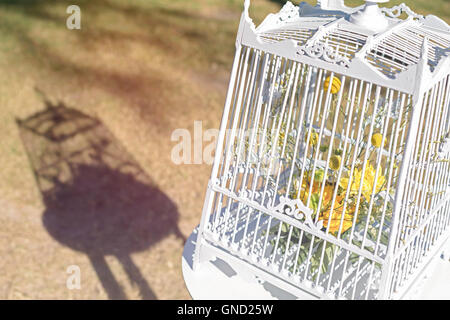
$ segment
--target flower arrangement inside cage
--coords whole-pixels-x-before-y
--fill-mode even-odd
[[[410,107],[406,105],[400,117],[398,105],[401,101],[363,101],[363,96],[348,97],[344,85],[336,74],[323,77],[321,84],[323,92],[331,97],[331,112],[327,115],[320,114],[314,115],[322,126],[304,121],[301,127],[292,129],[289,117],[283,108],[283,102],[288,91],[291,75],[289,71],[278,78],[277,84],[272,89],[269,85],[264,85],[264,102],[269,105],[273,127],[259,123],[257,131],[258,139],[245,138],[244,147],[239,151],[241,143],[235,141],[235,161],[258,163],[259,171],[266,176],[269,188],[265,187],[264,194],[270,189],[280,204],[274,208],[281,213],[292,216],[295,210],[299,220],[313,224],[325,234],[344,240],[373,254],[382,255],[388,244],[393,207],[394,188],[386,188],[394,185],[399,171],[398,164],[401,160],[402,146],[397,147],[397,157],[392,161],[383,157],[392,140],[392,129],[396,122],[403,118],[400,128],[404,130]],[[326,273],[334,263],[338,246],[284,222],[280,221],[261,233],[267,238],[272,252],[281,256],[291,255],[289,271],[294,274],[300,266],[307,264],[313,281],[319,268],[322,274]],[[365,134],[357,141],[329,131],[326,127],[338,111],[344,119],[350,117],[343,106],[352,100],[357,107],[353,117],[345,123],[337,124],[343,127],[347,126],[355,132],[361,131]],[[351,263],[357,263],[361,256],[352,252],[348,258]],[[299,200],[298,204],[293,206],[294,200]],[[302,135],[298,144],[298,134]],[[364,104],[366,111],[361,113]],[[387,124],[384,119],[391,119]]]

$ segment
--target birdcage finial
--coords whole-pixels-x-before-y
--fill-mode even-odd
[[[344,0],[317,0],[317,5],[323,9],[337,8],[341,8],[345,7],[345,5]]]
[[[365,0],[366,4],[363,9],[351,15],[350,21],[355,24],[364,27],[377,33],[386,30],[389,24],[387,19],[378,6],[378,3],[385,3],[390,1],[388,0]]]

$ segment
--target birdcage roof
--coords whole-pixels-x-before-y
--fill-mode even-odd
[[[438,67],[450,54],[450,26],[439,18],[433,15],[423,16],[414,12],[404,4],[390,8],[380,8],[381,12],[385,17],[387,24],[385,30],[378,31],[366,26],[355,24],[352,20],[352,16],[363,10],[364,6],[353,8],[347,7],[341,0],[327,1],[322,0],[314,7],[302,2],[298,7],[289,2],[276,14],[270,14],[259,27],[254,27],[254,32],[259,42],[266,45],[274,45],[290,40],[297,49],[297,55],[303,55],[332,64],[348,67],[351,63],[356,58],[386,78],[393,79],[399,79],[399,75],[415,66],[420,62],[423,52],[427,53],[428,63],[431,72],[437,71]],[[402,81],[408,81],[408,76]]]

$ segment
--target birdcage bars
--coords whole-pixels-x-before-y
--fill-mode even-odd
[[[405,281],[413,282],[406,277],[423,262],[429,262],[424,258],[430,253],[431,247],[447,230],[450,222],[449,199],[450,168],[448,158],[439,156],[439,149],[449,130],[448,118],[449,114],[450,92],[449,76],[448,75],[425,93],[418,130],[419,135],[414,150],[408,170],[402,208],[403,214],[398,227],[401,233],[397,235],[395,243],[396,252],[395,257],[394,277],[391,291],[395,292]],[[445,242],[447,237],[443,237],[440,242]]]
[[[224,215],[224,221],[229,221],[233,203],[230,199],[223,199],[227,197],[233,199],[233,194],[229,190],[243,191],[247,180],[251,180],[255,181],[259,178],[261,162],[256,163],[256,169],[253,170],[254,174],[253,179],[249,179],[250,171],[250,162],[246,162],[239,173],[239,168],[230,169],[231,163],[230,151],[233,145],[234,136],[237,136],[238,143],[236,147],[238,149],[236,163],[241,162],[242,150],[246,140],[242,137],[246,129],[254,134],[250,136],[249,143],[249,149],[252,151],[257,130],[252,125],[244,127],[237,128],[237,124],[240,123],[244,125],[248,123],[249,113],[257,115],[252,117],[254,119],[253,123],[257,123],[260,115],[264,115],[263,120],[264,127],[262,131],[266,134],[269,121],[269,110],[266,106],[264,112],[261,112],[261,104],[262,96],[260,93],[258,107],[251,103],[256,100],[258,89],[254,90],[259,82],[259,89],[264,88],[260,81],[254,81],[259,65],[263,66],[260,70],[267,69],[269,55],[262,56],[260,52],[254,51],[248,48],[244,48],[245,56],[245,61],[248,61],[250,52],[253,53],[250,65],[251,72],[246,78],[239,75],[245,84],[235,91],[239,93],[235,98],[237,106],[244,105],[243,111],[237,116],[232,117],[234,121],[231,128],[231,137],[228,141],[226,152],[224,156],[225,164],[222,168],[222,173],[231,172],[231,182],[228,188],[226,188],[227,179],[222,179],[222,183],[216,209],[214,211],[212,231],[217,227],[221,211],[221,205],[223,202],[227,203]],[[276,68],[281,64],[297,64],[290,70],[294,70],[294,76],[289,79],[288,90],[294,90],[292,84],[298,82],[299,78],[303,78],[303,82],[299,82],[298,88],[304,87],[305,92],[310,91],[311,78],[313,71],[312,67],[308,69],[305,65],[298,64],[286,60],[282,61],[280,57],[272,58],[271,64],[268,66],[279,70],[275,76],[270,76],[268,80],[274,83],[284,69],[284,67]],[[238,231],[238,218],[241,213],[242,208],[242,204],[248,200],[252,201],[256,193],[258,184],[253,182],[251,185],[250,199],[238,199],[241,201],[237,206],[236,218],[231,225],[230,234],[231,243],[235,243],[235,248],[244,248],[243,242],[248,231],[248,227],[250,223],[251,214],[247,212],[247,216],[242,226],[244,236],[240,238],[240,242],[235,242]],[[329,111],[331,101],[331,93],[326,93],[325,104],[319,101],[325,97],[319,94],[322,90],[320,85],[323,81],[326,71],[322,70],[317,70],[317,77],[314,95],[311,100],[314,106],[318,105],[323,106],[323,110],[314,111],[313,107],[308,109],[309,117],[319,119],[319,114]],[[357,141],[361,141],[362,130],[356,132],[355,126],[351,126],[352,122],[348,121],[345,132],[340,133],[340,136],[344,138],[340,143],[343,148],[343,156],[345,157],[348,147],[353,138],[357,135]],[[371,84],[356,80],[351,81],[349,90],[352,95],[356,97],[357,92],[364,92],[365,96],[364,100],[369,100],[367,96],[372,95]],[[295,94],[291,95],[287,94],[281,106],[280,114],[287,117],[287,122],[292,126],[295,122],[291,121],[295,99],[291,99]],[[259,186],[263,189],[261,202],[258,204],[261,206],[267,205],[264,198],[267,196],[267,191],[270,180],[262,176],[262,182]],[[272,122],[272,132],[275,131],[275,141],[279,140],[281,128],[281,120]],[[279,190],[278,186],[282,177],[282,168],[280,165],[277,169],[276,179],[274,179],[275,185],[275,190]],[[305,110],[297,116],[300,116],[296,123],[302,123],[305,116],[307,99],[302,99],[303,107],[298,110]],[[336,126],[339,113],[335,113],[332,132],[328,134],[332,137],[336,137]],[[293,169],[284,176],[288,177],[287,190],[291,189],[292,183]],[[316,128],[319,130],[319,137],[323,136],[325,116]],[[386,90],[386,96],[390,101],[391,106],[395,95],[394,91]],[[296,150],[298,149],[301,135],[297,134],[294,150],[294,154],[297,154]],[[350,109],[353,115],[355,107],[355,103],[351,103],[349,99],[346,110]],[[325,247],[324,245],[320,255],[319,270],[323,262]],[[381,94],[381,86],[375,92],[377,98],[375,104],[378,104]],[[283,258],[282,268],[285,268],[288,257],[286,249]],[[312,168],[317,168],[318,162],[318,155],[316,152]],[[251,248],[255,248],[257,232],[255,232],[252,239]],[[263,252],[267,252],[268,240],[268,232],[263,247]],[[221,232],[215,234],[223,238],[228,229],[223,228]],[[329,151],[325,167],[326,172],[328,169],[331,154]],[[293,226],[289,227],[288,245],[289,245],[293,230]],[[288,136],[286,134],[282,142],[282,149],[285,149]],[[272,224],[273,217],[271,215],[267,224],[266,232]],[[311,257],[313,248],[312,241],[308,253],[308,261]],[[269,208],[274,206],[276,198],[272,197],[271,202],[268,206]],[[271,85],[271,101],[273,98],[275,85]],[[258,214],[256,226],[260,224],[262,214]],[[378,162],[380,162],[382,157],[383,152],[379,152]],[[316,286],[320,278],[320,270],[315,282]],[[304,153],[302,162],[305,162],[308,153]],[[272,147],[272,158],[276,158],[274,154],[276,149]],[[337,101],[342,101],[342,89]],[[327,287],[331,286],[331,280],[332,276],[330,276],[328,282]],[[314,127],[312,124],[309,128],[310,131],[309,138]],[[300,175],[302,178],[305,174],[305,166]],[[273,170],[271,161],[268,170],[269,172]],[[274,247],[278,247],[279,237],[278,236]],[[273,263],[275,256],[273,254],[269,260]],[[342,77],[342,83],[345,87],[345,77]],[[245,107],[246,103],[250,103],[253,107]],[[336,262],[336,254],[333,259],[333,267]],[[385,126],[390,117],[385,117]],[[247,83],[254,83],[253,87],[249,87]],[[335,191],[333,197],[333,203],[337,195]],[[239,184],[238,173],[242,174]],[[330,237],[333,243],[337,240],[333,237]],[[307,271],[305,271],[303,278],[307,277]],[[375,119],[373,116],[371,122],[373,125]],[[350,128],[353,128],[352,136],[350,133]],[[377,248],[379,247],[380,239],[378,239]],[[342,175],[342,167],[338,175]],[[240,185],[240,188],[235,188],[236,184]],[[326,186],[322,183],[322,190]],[[286,128],[285,131],[290,131],[290,128]],[[243,68],[249,64],[244,63]],[[359,117],[361,122],[364,117]],[[262,141],[267,140],[263,136]],[[263,149],[259,149],[260,155]],[[278,229],[281,230],[282,226],[281,224]],[[321,235],[316,229],[317,235]],[[396,97],[401,96],[398,92]],[[234,199],[238,198],[236,193]],[[345,259],[348,260],[348,253]],[[353,157],[357,157],[355,152]],[[292,163],[296,160],[292,158]],[[245,101],[242,105],[241,100]],[[310,143],[307,139],[306,144]],[[281,154],[286,153],[282,150]],[[390,147],[392,153],[393,147]],[[298,93],[299,89],[295,89]],[[367,104],[363,108],[367,108]],[[269,74],[274,74],[274,71]],[[345,260],[344,264],[348,263]],[[312,174],[314,176],[314,169]],[[371,204],[373,207],[373,200]],[[246,204],[250,206],[253,204]],[[360,268],[360,261],[358,269]],[[219,225],[223,226],[223,223]]]
[[[351,30],[345,30],[335,36],[329,36],[336,22],[319,30],[326,46],[319,49],[326,61],[318,60],[307,46],[300,46],[301,56],[295,42],[283,41],[283,33],[271,34],[265,31],[258,40],[248,12],[247,0],[236,43],[237,48],[212,172],[199,231],[195,262],[199,263],[202,245],[239,263],[245,261],[252,269],[275,281],[279,279],[321,297],[342,297],[356,299],[400,297],[414,277],[409,275],[427,261],[425,254],[431,252],[431,243],[441,235],[448,232],[449,216],[449,196],[446,187],[450,184],[448,161],[433,159],[448,131],[449,105],[449,76],[442,72],[442,62],[433,65],[443,73],[431,77],[427,68],[435,61],[427,45],[429,35],[423,35],[421,52],[414,61],[391,50],[389,54],[390,70],[400,70],[396,78],[380,77],[359,59],[366,56],[369,63],[387,56],[387,44],[380,50],[383,41],[392,36],[392,30],[362,44],[370,37],[359,36],[359,42],[347,37]],[[368,173],[372,178],[372,185],[367,189],[362,181]],[[379,132],[379,145],[375,148],[369,139]],[[360,177],[359,185],[351,182],[356,174]],[[348,179],[346,187],[339,185],[345,175]],[[334,46],[334,51],[326,58],[328,46]],[[418,64],[405,72],[407,66],[414,62]],[[381,178],[383,186],[381,191],[377,183]],[[405,81],[413,76],[420,81]],[[430,146],[428,152],[422,152],[425,145]],[[342,48],[342,39],[350,40]],[[326,178],[332,168],[332,180]],[[414,18],[403,23],[414,24]],[[294,39],[305,42],[304,37]],[[427,197],[430,192],[438,196]]]

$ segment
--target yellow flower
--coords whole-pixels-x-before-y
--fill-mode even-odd
[[[339,196],[336,198],[336,202],[333,207],[333,212],[331,216],[331,221],[330,218],[330,214],[331,208],[323,212],[319,219],[323,221],[323,227],[328,228],[329,223],[329,232],[333,234],[337,234],[339,230],[343,213],[344,205],[344,199]],[[347,205],[342,224],[341,234],[345,232],[352,227],[353,221],[354,207],[350,207]]]
[[[309,142],[310,146],[316,146],[318,144],[319,136],[314,130],[313,130],[310,135],[310,137],[309,135],[310,140]],[[305,141],[306,142],[308,138],[308,136],[307,135]]]
[[[379,148],[381,147],[383,138],[382,134],[378,133],[374,133],[371,139],[371,142],[374,147]]]
[[[363,179],[362,174],[362,169],[355,168],[352,178],[346,177],[342,178],[339,183],[339,186],[345,190],[347,190],[348,185],[351,179],[350,195],[357,195],[361,186],[362,189],[362,194],[368,202],[371,200],[372,191],[375,184],[375,194],[385,190],[385,184],[386,180],[384,176],[379,173],[376,182],[375,179],[376,171],[372,165],[367,161],[364,177]]]
[[[329,223],[329,232],[336,235],[339,230],[340,225],[343,212],[344,202],[344,198],[338,194],[336,196],[336,200],[334,206],[332,202],[336,185],[327,183],[324,188],[321,201],[321,206],[319,212],[319,221],[323,221],[323,225],[326,229]],[[297,199],[300,191],[300,199],[305,205],[310,197],[309,207],[314,210],[318,210],[317,206],[320,198],[322,183],[313,182],[312,188],[310,183],[311,177],[305,177],[299,191],[299,184],[296,180],[294,183],[294,188],[290,198]],[[353,215],[355,211],[354,207],[347,205],[345,210],[344,219],[341,231],[342,233],[348,230],[353,225]],[[309,198],[310,187],[311,189],[311,195]],[[330,213],[332,210],[331,221],[330,218]],[[333,210],[330,209],[333,206]]]
[[[321,188],[321,182],[311,178],[310,174],[304,178],[300,187],[298,182],[294,182],[294,189],[291,194],[291,198],[296,199],[297,197],[306,205],[311,187],[311,195],[316,194],[320,194]],[[322,200],[323,203],[328,203],[331,199],[331,192],[329,192],[330,185],[326,185],[324,193]],[[315,172],[315,178],[317,177],[317,173],[321,171],[319,170]],[[312,181],[312,187],[310,186]],[[300,191],[300,197],[298,194]],[[311,206],[311,200],[309,205]]]
[[[335,171],[339,169],[341,165],[341,157],[337,155],[333,155],[330,159],[330,168]]]
[[[340,91],[341,85],[342,84],[339,78],[335,77],[334,76],[332,81],[331,82],[331,77],[327,77],[324,83],[324,89],[327,93],[328,92],[330,85],[330,81],[331,83],[331,92],[332,94],[336,94]]]

